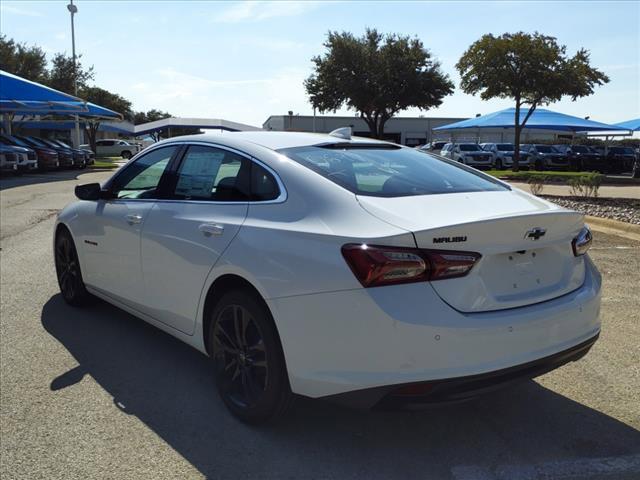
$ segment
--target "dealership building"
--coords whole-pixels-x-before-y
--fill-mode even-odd
[[[369,129],[365,121],[358,116],[315,116],[293,115],[271,115],[263,124],[263,130],[288,131],[297,131],[327,133],[342,127],[351,127],[355,136],[370,136]],[[467,118],[435,117],[392,117],[385,125],[385,139],[391,141],[405,145],[414,146],[441,139],[446,141],[450,135],[433,132],[434,128],[465,120]]]
[[[475,129],[460,131],[435,131],[434,129],[468,119],[461,117],[392,117],[385,125],[385,132],[384,136],[386,140],[409,146],[417,146],[433,141],[486,142],[514,142],[514,127],[505,128]],[[263,124],[263,130],[286,131],[296,131],[326,133],[341,127],[351,127],[355,136],[370,136],[369,129],[365,121],[358,116],[315,116],[293,115],[272,115]],[[545,140],[551,140],[564,137],[570,138],[566,131],[556,130],[528,129],[524,128],[521,137],[523,144],[532,139]]]

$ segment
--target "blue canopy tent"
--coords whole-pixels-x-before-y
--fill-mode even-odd
[[[48,120],[43,121],[28,121],[20,122],[20,128],[39,130],[37,129],[48,130],[72,130],[74,127],[74,122],[67,120],[58,121]],[[133,128],[128,128],[131,124],[125,123],[122,125],[101,121],[97,130],[103,132],[108,132],[117,133],[125,135],[134,135],[134,131]],[[85,128],[85,121],[81,119],[80,124],[82,128]]]
[[[560,113],[538,108],[533,113],[527,122],[524,128],[568,132],[613,131],[625,130],[619,127]],[[515,108],[509,108],[504,110],[435,128],[434,131],[448,131],[485,129],[489,128],[498,129],[514,128]],[[526,118],[527,111],[525,108],[520,114],[520,123]]]
[[[635,118],[637,119],[634,119],[614,124],[614,126],[627,130],[632,131],[640,131],[640,118]]]
[[[74,114],[88,111],[86,103],[79,98],[22,78],[4,71],[0,70],[0,113],[9,113],[22,115],[49,114]]]
[[[101,106],[88,102],[86,103],[87,108],[87,112],[79,113],[77,114],[81,117],[91,118],[114,119],[118,119],[122,120],[123,116],[119,113]]]

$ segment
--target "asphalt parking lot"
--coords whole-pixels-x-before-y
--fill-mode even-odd
[[[124,312],[99,301],[88,309],[73,309],[65,305],[58,293],[51,252],[51,233],[56,212],[73,198],[73,185],[104,180],[110,173],[73,171],[0,179],[1,310],[0,315],[0,473],[1,479],[176,478],[407,478],[467,480],[522,479],[640,479],[640,243],[596,232],[592,256],[604,276],[601,338],[586,358],[530,382],[467,403],[415,412],[378,412],[354,411],[317,401],[300,399],[284,422],[264,428],[252,428],[234,421],[216,395],[207,358],[185,345]]]

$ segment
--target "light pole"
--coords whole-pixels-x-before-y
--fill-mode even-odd
[[[70,12],[71,20],[72,49],[73,66],[74,76],[74,94],[77,98],[78,91],[77,82],[77,67],[76,62],[75,41],[74,16],[78,11],[77,7],[73,4],[73,0],[70,0],[70,2],[67,6],[68,11]],[[74,115],[75,131],[75,148],[79,148],[80,141],[79,119],[78,114]]]

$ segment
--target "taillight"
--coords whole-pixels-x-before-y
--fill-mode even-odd
[[[590,229],[585,225],[578,235],[578,236],[573,239],[572,243],[572,247],[574,256],[580,256],[585,254],[591,246],[593,238],[592,234]]]
[[[347,244],[342,247],[342,254],[356,277],[364,287],[369,287],[426,281],[432,281],[465,276],[470,271],[481,255],[477,253],[441,250],[429,250],[399,247],[391,247],[361,244]]]

